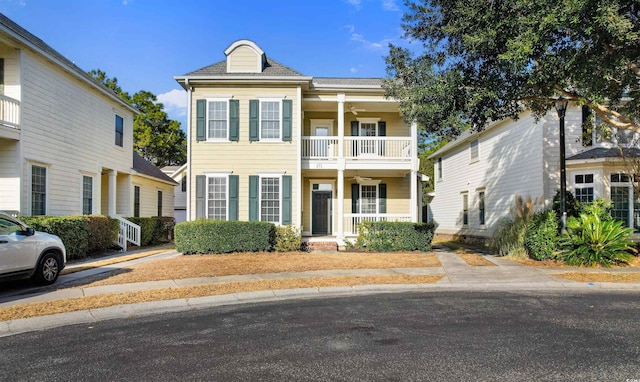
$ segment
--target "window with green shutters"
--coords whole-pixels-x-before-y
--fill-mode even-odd
[[[249,100],[249,141],[292,141],[293,120],[292,116],[293,110],[293,105],[292,100],[266,99],[259,100]]]
[[[387,213],[387,185],[383,183],[376,185],[363,185],[355,183],[352,186],[352,213],[359,214],[383,214]]]
[[[200,99],[196,101],[196,141],[239,141],[239,100],[217,99],[213,99]]]
[[[286,175],[276,176],[270,175],[256,176],[249,176],[249,220],[257,220],[270,222],[283,225],[292,224],[292,176]]]
[[[238,220],[238,192],[239,184],[237,175],[220,174],[196,175],[196,218],[205,218],[215,220]]]

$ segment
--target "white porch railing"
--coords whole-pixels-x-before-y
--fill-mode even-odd
[[[18,129],[20,124],[19,118],[20,110],[20,101],[14,99],[0,94],[0,123],[7,126]]]
[[[126,253],[127,247],[127,243],[130,242],[140,247],[140,242],[141,230],[140,226],[129,221],[119,216],[115,215],[111,215],[110,217],[119,220],[119,231],[118,236],[117,243]]]
[[[411,138],[399,137],[355,137],[349,136],[345,138],[345,157],[355,159],[355,158],[378,159],[404,159],[409,160],[411,157]]]
[[[344,234],[348,236],[353,236],[358,234],[358,224],[364,221],[371,221],[376,222],[380,221],[403,222],[411,222],[411,214],[344,214]]]
[[[309,136],[311,137],[302,137],[302,157],[308,159],[335,159],[338,155],[338,137]]]

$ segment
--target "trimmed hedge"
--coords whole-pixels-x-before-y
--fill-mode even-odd
[[[142,218],[138,217],[128,217],[126,219],[141,227],[141,246],[148,246],[170,241],[173,235],[173,231],[175,224],[175,219],[172,217],[146,217]]]
[[[89,247],[89,225],[85,216],[24,216],[18,218],[37,231],[45,232],[56,235],[62,240],[65,246],[67,255],[67,259],[80,259],[85,258]]]
[[[377,222],[364,221],[358,225],[359,233],[356,246],[363,248],[370,251],[384,252],[397,251],[409,251],[418,250],[426,252],[431,250],[431,244],[435,227],[433,223],[390,222],[385,221]]]
[[[202,218],[196,221],[179,223],[175,227],[175,243],[177,251],[186,254],[197,254],[242,252],[259,251],[269,251],[273,248],[275,237],[275,225],[267,222],[249,221],[226,221],[210,220]]]
[[[119,224],[118,220],[103,216],[90,215],[85,217],[88,227],[88,247],[87,251],[92,254],[101,253],[114,246],[114,244],[117,240],[119,231]]]

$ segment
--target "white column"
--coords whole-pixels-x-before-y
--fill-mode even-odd
[[[339,138],[338,147],[338,158],[344,158],[344,138],[345,134],[344,117],[344,105],[346,97],[344,93],[340,93],[337,95],[338,107],[338,118],[337,116],[338,124],[338,140]]]
[[[411,206],[410,210],[411,216],[411,221],[416,223],[418,218],[417,209],[418,194],[417,185],[418,185],[417,178],[417,171],[412,170],[410,174],[411,178],[410,186],[411,188]]]
[[[338,204],[337,209],[337,241],[339,246],[344,246],[344,170],[339,169],[337,173],[338,178],[337,181],[337,200]]]
[[[417,137],[417,133],[418,127],[415,121],[411,125],[411,143],[412,151],[411,153],[412,157],[410,178],[411,196],[411,208],[410,206],[411,220],[413,222],[418,222],[418,184],[417,175],[419,168],[419,159],[417,154],[418,150]]]
[[[117,199],[116,194],[117,194],[116,190],[117,170],[112,170],[109,174],[108,192],[109,192],[108,199],[109,197],[108,216],[116,215],[116,205]]]

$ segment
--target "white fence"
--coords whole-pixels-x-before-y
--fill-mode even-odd
[[[344,138],[344,156],[348,159],[379,159],[386,160],[390,159],[399,160],[410,160],[412,155],[411,148],[411,138],[399,137],[353,137],[349,136]],[[336,159],[338,155],[338,145],[341,143],[337,137],[320,137],[311,136],[307,137],[302,137],[302,158],[307,159]]]
[[[121,217],[116,215],[109,216],[119,221],[119,231],[117,243],[125,252],[127,249],[127,243],[130,242],[140,247],[140,240],[141,230],[140,226],[129,221]]]
[[[338,141],[337,137],[310,136],[312,137],[302,137],[302,157],[310,159],[335,159],[338,155]]]
[[[358,235],[358,224],[364,221],[371,221],[376,222],[380,221],[403,222],[410,222],[411,218],[410,214],[344,214],[344,235]]]

